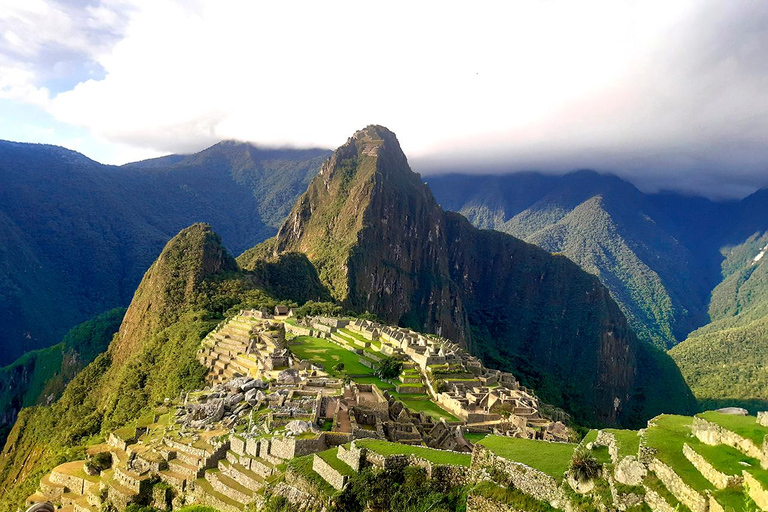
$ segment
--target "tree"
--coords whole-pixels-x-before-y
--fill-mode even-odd
[[[344,371],[345,367],[344,363],[339,363],[333,367],[333,370],[338,373]]]
[[[375,371],[375,375],[384,380],[390,380],[399,376],[402,370],[403,364],[401,361],[394,357],[388,357],[382,361]]]

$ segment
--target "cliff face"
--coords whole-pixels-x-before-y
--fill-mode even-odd
[[[394,134],[381,126],[370,126],[358,132],[332,155],[281,227],[274,247],[276,254],[298,250],[306,254],[336,298],[353,310],[374,312],[384,320],[443,335],[464,344],[493,365],[514,371],[546,398],[574,412],[580,420],[619,424],[640,405],[632,403],[637,377],[637,339],[627,325],[626,319],[601,283],[565,257],[555,256],[506,234],[475,229],[460,215],[443,212],[418,174],[412,172]]]

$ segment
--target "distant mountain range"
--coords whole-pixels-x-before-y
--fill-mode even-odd
[[[72,151],[55,146],[0,142],[0,319],[0,365],[7,364],[28,351],[57,344],[71,327],[111,308],[127,305],[145,271],[171,237],[194,222],[206,221],[215,227],[231,250],[238,253],[274,234],[296,198],[302,193],[330,152],[325,150],[262,150],[246,143],[223,142],[192,156],[175,155],[118,167],[102,165]]]
[[[328,150],[265,150],[245,143],[223,142],[194,155],[173,155],[118,167],[102,165],[74,152],[53,146],[0,142],[0,289],[0,365],[7,364],[28,351],[58,344],[70,327],[110,308],[127,306],[143,274],[166,242],[182,228],[198,221],[210,223],[234,255],[274,235],[293,205],[331,154]],[[461,213],[477,227],[506,232],[554,253],[563,254],[597,277],[608,288],[640,339],[665,349],[684,342],[672,352],[699,398],[718,399],[729,393],[700,377],[726,359],[737,365],[742,352],[722,348],[722,334],[738,327],[746,340],[764,341],[759,324],[764,315],[759,297],[768,295],[759,278],[763,263],[747,261],[756,256],[768,223],[762,214],[768,201],[768,191],[760,191],[743,200],[722,203],[674,194],[645,194],[615,176],[582,171],[560,176],[525,173],[492,176],[467,174],[433,175],[425,178],[442,208]],[[345,285],[333,267],[320,263],[317,268],[336,298],[344,296]],[[768,401],[768,393],[748,379],[733,399],[762,397]],[[706,345],[711,363],[682,356],[697,343]],[[318,251],[333,261],[335,247],[350,241],[330,238]],[[430,314],[416,307],[417,315],[402,322],[424,323]],[[458,218],[447,215],[443,228],[460,225]],[[430,209],[413,214],[428,215]],[[688,355],[705,349],[693,348]]]
[[[557,177],[527,172],[494,176],[461,174],[428,176],[428,183],[442,207],[464,214],[475,226],[507,232],[555,253],[562,253],[601,279],[626,314],[634,331],[644,340],[661,347],[676,347],[670,352],[698,398],[709,404],[741,404],[754,409],[768,405],[768,385],[762,361],[768,352],[768,267],[759,255],[768,242],[768,220],[763,213],[768,205],[768,190],[761,190],[740,201],[718,202],[670,193],[645,194],[616,176],[580,171]]]

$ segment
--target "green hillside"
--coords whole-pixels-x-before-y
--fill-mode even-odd
[[[695,256],[677,240],[676,235],[666,225],[666,215],[633,186],[616,177],[583,171],[560,176],[548,176],[530,173],[495,176],[478,176],[456,175],[431,176],[428,182],[437,199],[445,208],[463,213],[475,226],[506,232],[552,252],[565,255],[591,274],[595,274],[610,291],[640,338],[662,348],[668,348],[685,338],[688,332],[706,322],[707,281]]]
[[[741,405],[752,411],[760,410],[768,406],[768,376],[765,370],[765,362],[768,355],[768,262],[759,256],[768,242],[768,233],[761,236],[754,235],[741,244],[723,249],[724,260],[722,265],[723,281],[713,290],[710,307],[711,323],[691,333],[685,341],[670,351],[695,395],[704,405]]]
[[[286,214],[329,153],[324,150],[264,150],[245,143],[223,142],[195,155],[167,157],[120,167],[102,165],[75,152],[52,146],[0,141],[0,238],[0,325],[0,365],[9,364],[27,351],[56,345],[72,327],[110,308],[127,306],[142,276],[167,241],[185,227],[195,222],[209,222],[220,233],[226,245],[236,254],[273,235]]]
[[[97,316],[73,328],[64,338],[61,343],[48,348],[29,352],[10,365],[0,369],[0,409],[3,413],[0,429],[0,443],[4,444],[6,435],[15,420],[16,415],[21,408],[41,404],[49,404],[59,397],[67,384],[82,369],[106,349],[120,326],[125,310],[120,307]]]

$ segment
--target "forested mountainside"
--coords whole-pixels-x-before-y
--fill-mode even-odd
[[[561,176],[549,176],[532,173],[490,176],[449,175],[429,177],[428,182],[443,207],[464,214],[475,226],[503,231],[535,244],[551,252],[564,254],[589,272],[599,277],[627,316],[632,327],[643,340],[664,348],[670,347],[685,338],[687,333],[706,322],[706,307],[709,291],[716,283],[697,252],[692,251],[678,239],[676,231],[670,227],[666,212],[633,186],[617,177],[588,171],[582,171]]]
[[[59,344],[47,348],[34,350],[25,354],[13,363],[0,369],[0,444],[4,444],[6,436],[22,407],[51,403],[60,396],[66,385],[81,370],[107,348],[118,328],[125,312],[124,308],[115,308],[73,328]]]
[[[617,177],[584,171],[563,176],[548,176],[532,173],[497,176],[446,175],[429,177],[429,184],[444,207],[464,213],[477,226],[510,232],[553,252],[561,252],[598,277],[609,289],[642,339],[661,345],[675,346],[670,352],[698,399],[706,406],[721,404],[745,405],[754,411],[768,402],[768,389],[762,368],[768,342],[768,309],[764,305],[767,294],[764,263],[760,255],[766,244],[768,223],[762,213],[768,201],[768,191],[761,190],[740,201],[715,202],[704,198],[667,193],[647,195]]]
[[[240,263],[246,269],[254,256],[295,252],[305,253],[336,300],[349,309],[373,312],[385,321],[440,334],[467,345],[491,366],[508,369],[540,393],[543,398],[574,413],[579,420],[618,423],[637,421],[660,408],[691,410],[694,401],[670,358],[637,341],[619,308],[599,281],[562,256],[556,256],[506,234],[475,229],[462,216],[442,211],[419,175],[412,172],[395,136],[385,128],[372,126],[360,131],[332,155],[289,214],[275,238],[241,256]]]
[[[111,308],[127,305],[141,277],[167,241],[181,229],[195,222],[206,221],[214,226],[231,249],[237,253],[273,235],[294,202],[330,152],[323,150],[262,150],[246,143],[223,142],[192,156],[176,155],[119,167],[102,165],[79,154],[59,147],[1,141],[0,146],[0,288],[0,365],[8,364],[26,352],[58,343],[71,327]]]
[[[768,355],[768,259],[764,259],[768,246],[768,233],[750,236],[744,243],[723,249],[723,280],[713,291],[709,311],[712,322],[691,333],[688,338],[670,351],[697,397],[706,406],[741,405],[753,410],[765,408],[768,403],[768,377],[765,370],[765,362]]]

